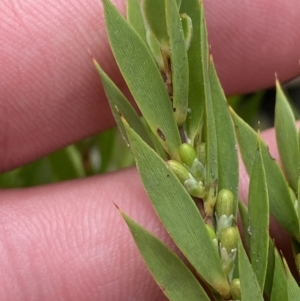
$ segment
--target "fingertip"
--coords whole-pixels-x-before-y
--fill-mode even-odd
[[[101,177],[95,177],[87,179],[23,190],[1,191],[0,219],[1,251],[2,257],[0,273],[0,282],[2,289],[0,295],[0,299],[7,300],[30,300],[36,298],[40,300],[146,300],[165,300],[160,290],[151,277],[136,247],[129,231],[119,211],[115,207],[114,202],[131,217],[170,245],[170,239],[161,226],[143,190],[135,170],[131,169]]]

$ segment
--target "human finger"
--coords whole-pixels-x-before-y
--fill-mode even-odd
[[[0,77],[0,170],[7,170],[35,159],[57,149],[108,128],[114,124],[99,78],[91,61],[91,52],[117,84],[124,90],[124,84],[113,60],[108,44],[103,17],[102,4],[98,1],[89,1],[71,2],[67,0],[50,0],[40,3],[30,0],[20,3],[14,0],[2,2],[0,14],[0,56],[1,60]],[[206,1],[205,4],[211,48],[220,77],[227,93],[235,93],[246,92],[271,85],[274,81],[274,73],[277,72],[280,80],[284,81],[299,73],[300,39],[298,21],[300,17],[299,1],[295,0],[288,1],[278,0],[272,1],[272,5],[266,0],[252,0],[236,2],[226,0],[220,5],[218,1]],[[124,14],[126,1],[116,0],[115,4]]]
[[[24,301],[37,299],[42,301],[47,300],[70,300],[74,301],[115,300],[166,300],[148,272],[140,256],[123,219],[113,203],[115,203],[133,218],[170,244],[170,240],[157,219],[142,187],[134,168],[104,176],[29,189],[1,191],[0,196],[0,251],[1,255],[0,282],[0,299]]]

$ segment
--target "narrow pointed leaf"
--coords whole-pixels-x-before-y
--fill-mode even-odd
[[[270,299],[271,294],[273,285],[273,279],[275,264],[275,252],[274,243],[269,236],[269,247],[268,258],[267,271],[265,280],[264,291],[265,295]]]
[[[126,131],[122,122],[120,114],[128,121],[130,125],[142,138],[146,142],[152,147],[152,143],[150,138],[141,121],[137,113],[130,103],[123,94],[102,69],[96,61],[94,61],[95,66],[100,76],[107,97],[113,114],[121,133],[125,140],[128,145],[129,143],[127,136]]]
[[[267,147],[263,141],[261,141],[261,151],[264,164],[270,203],[270,211],[287,232],[294,237],[299,239],[299,224],[298,219],[290,194],[289,189],[283,174],[275,160],[270,155]],[[232,111],[231,111],[235,127],[236,134],[244,164],[249,174],[251,170],[257,142],[257,135],[254,130],[247,125],[243,120]]]
[[[188,103],[189,109],[187,117],[188,131],[188,135],[193,144],[198,141],[197,137],[200,132],[203,120],[204,104],[204,91],[203,68],[203,62],[208,60],[208,55],[207,36],[202,1],[196,0],[191,0],[187,1],[183,1],[181,5],[180,12],[185,13],[192,19],[193,31],[191,43],[188,52],[189,74],[189,88]]]
[[[298,217],[300,217],[300,207],[299,203],[300,199],[300,165],[299,168],[299,173],[297,183],[297,192],[296,190],[298,198],[297,197],[297,202],[298,203],[294,203],[295,208],[296,211],[297,209]],[[295,204],[297,204],[297,206],[295,206]],[[298,206],[298,210],[297,208]]]
[[[155,60],[159,68],[159,70],[163,71],[165,66],[164,67],[164,62],[161,50],[160,45],[156,38],[151,31],[147,29],[146,33],[146,37],[148,45]]]
[[[208,192],[208,197],[206,198],[205,205],[207,204],[206,214],[210,215],[212,214],[214,203],[215,203],[218,190],[218,157],[217,132],[211,93],[210,89],[208,73],[208,69],[204,69],[204,78],[205,86],[204,84],[205,94],[205,112],[204,120],[205,124],[204,129],[204,133],[206,145],[206,184],[213,193]]]
[[[249,194],[248,198],[249,218],[250,249],[250,255],[252,267],[256,275],[261,290],[263,291],[267,269],[269,242],[269,202],[266,179],[263,159],[260,150],[260,143],[258,143],[258,147],[255,156],[250,176]]]
[[[275,265],[273,281],[273,286],[270,301],[280,301],[287,300],[294,301],[293,299],[289,299],[288,297],[287,282],[286,272],[284,268],[282,260],[276,248],[275,249]]]
[[[238,206],[239,212],[242,223],[243,231],[243,237],[245,241],[247,249],[248,248],[249,248],[250,243],[249,226],[249,220],[248,209],[245,204],[241,201],[239,199]]]
[[[159,286],[170,301],[183,301],[181,300],[197,301],[201,300],[206,301],[210,300],[201,285],[192,273],[177,255],[173,252],[161,241],[127,216],[126,214],[122,213],[122,215],[126,222],[141,254],[151,274]]]
[[[209,71],[210,86],[212,98],[216,128],[218,152],[218,187],[219,191],[224,188],[231,190],[234,195],[236,204],[235,209],[237,211],[237,202],[238,192],[239,174],[237,144],[234,133],[234,128],[231,116],[229,111],[227,102],[222,88],[217,75],[213,60],[211,60]]]
[[[176,244],[185,256],[205,281],[209,283],[216,291],[226,297],[229,293],[229,286],[225,275],[222,269],[221,261],[206,228],[205,224],[193,200],[175,175],[164,161],[146,144],[143,141],[125,122],[126,129],[128,134],[132,151],[136,160],[137,167],[141,177],[144,186],[158,216]]]
[[[298,285],[298,284],[293,276],[285,259],[286,258],[283,258],[283,262],[285,269],[287,277],[287,282],[288,300],[295,301],[300,301],[300,289]]]
[[[188,107],[188,95],[189,75],[187,55],[184,35],[180,19],[179,11],[175,0],[165,0],[166,6],[166,19],[168,34],[169,34],[170,48],[171,65],[172,73],[173,101],[173,109],[177,125],[181,126],[185,121],[187,113]]]
[[[245,301],[264,301],[262,292],[261,291],[254,272],[244,249],[241,242],[239,242],[238,253],[238,259],[240,278],[241,288],[242,300]]]
[[[189,48],[191,43],[193,32],[192,21],[190,17],[186,14],[185,13],[180,15],[181,20],[181,24],[183,31],[185,42],[185,48],[187,52]]]
[[[127,0],[127,19],[129,23],[136,31],[144,42],[145,43],[147,43],[146,38],[146,32],[142,15],[139,0]]]
[[[274,259],[275,261],[274,254],[274,250],[273,241],[272,241],[269,236],[269,249],[268,256],[267,271],[266,275],[264,288],[264,292],[269,299],[270,297],[273,283],[274,265]],[[243,237],[245,238],[246,244],[248,247],[250,244],[250,237],[249,232],[252,233],[250,228],[249,227],[249,220],[248,209],[240,200],[239,203],[239,212],[242,220],[243,232]]]
[[[161,46],[164,51],[169,52],[169,38],[167,28],[166,19],[165,4],[165,0],[141,0],[141,8],[144,21],[147,26],[153,33],[159,42]]]
[[[167,152],[174,159],[179,160],[178,149],[181,142],[177,126],[173,115],[172,106],[161,75],[151,54],[149,48],[145,45],[136,32],[119,13],[109,0],[103,0],[104,9],[109,40],[115,58],[123,76],[132,94],[148,124]]]
[[[216,184],[218,180],[218,151],[216,131],[216,124],[214,114],[210,84],[209,79],[209,62],[207,41],[206,30],[206,25],[204,21],[201,25],[201,48],[202,60],[203,68],[202,66],[204,89],[204,120],[205,124],[204,129],[205,133],[204,133],[206,145],[206,181],[207,185],[216,185],[216,191],[217,193],[217,188]]]
[[[298,136],[296,127],[295,122],[295,118],[291,108],[286,97],[283,92],[281,87],[278,81],[276,81],[276,89],[277,91],[276,96],[275,117],[275,121],[276,139],[279,152],[282,164],[287,178],[290,185],[295,192],[297,192],[298,186],[299,153]]]
[[[141,9],[144,22],[148,28],[152,32],[159,42],[163,51],[169,54],[169,50],[170,45],[169,36],[167,26],[165,6],[165,0],[141,0]],[[177,7],[180,7],[181,3],[181,0],[175,0]]]

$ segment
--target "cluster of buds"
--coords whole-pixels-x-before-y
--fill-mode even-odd
[[[234,262],[236,257],[238,240],[238,233],[235,227],[233,227],[235,202],[233,193],[227,189],[222,189],[218,194],[216,203],[215,207],[216,227],[216,235],[219,241],[219,246],[221,259],[223,264],[223,270],[230,280],[231,279],[234,267]]]
[[[215,212],[215,218],[216,222],[214,230],[211,226],[207,225],[208,232],[215,246],[216,250],[220,255],[222,262],[224,271],[229,280],[231,280],[234,268],[234,264],[237,252],[237,246],[239,238],[237,229],[234,225],[234,214],[235,202],[233,193],[227,189],[222,189],[218,194],[215,203],[208,209],[204,212]],[[179,149],[179,155],[181,162],[174,160],[169,160],[168,164],[170,168],[177,176],[180,181],[184,186],[191,196],[199,198],[204,201],[204,208],[206,208],[206,203],[209,203],[211,193],[215,194],[215,187],[210,186],[206,188],[205,181],[205,177],[206,173],[204,165],[197,154],[201,154],[201,158],[205,160],[205,145],[201,144],[196,151],[189,143],[183,143]],[[211,213],[207,215],[213,215]]]
[[[184,186],[191,196],[203,199],[206,195],[206,191],[204,183],[205,173],[205,168],[203,164],[199,160],[196,153],[195,149],[191,145],[187,143],[183,143],[179,149],[179,154],[181,161],[181,163],[175,160],[169,160],[168,164],[171,170],[176,174],[178,178]]]
[[[238,238],[239,240],[237,229],[234,227],[230,227],[222,231],[219,246],[220,250],[220,254],[223,266],[223,269],[229,280],[231,281],[234,268],[234,265],[237,252]]]
[[[179,155],[181,162],[174,160],[169,160],[168,163],[172,171],[176,174],[179,179],[191,196],[199,198],[203,200],[204,204],[204,211],[207,216],[211,216],[213,215],[217,192],[217,180],[213,183],[205,183],[206,175],[205,163],[206,157],[206,147],[205,143],[202,143],[197,146],[195,150],[191,145],[187,143],[183,143],[179,149]]]
[[[215,208],[216,228],[216,232],[219,239],[223,230],[232,226],[234,218],[234,209],[235,205],[234,196],[232,192],[230,190],[226,189],[222,189],[218,194],[216,203]]]

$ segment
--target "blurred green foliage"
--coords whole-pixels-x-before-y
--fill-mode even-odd
[[[134,164],[134,160],[128,148],[116,129],[110,129],[96,136],[84,140],[57,151],[47,156],[19,168],[0,174],[0,188],[27,187],[84,177],[116,170],[130,166]]]

